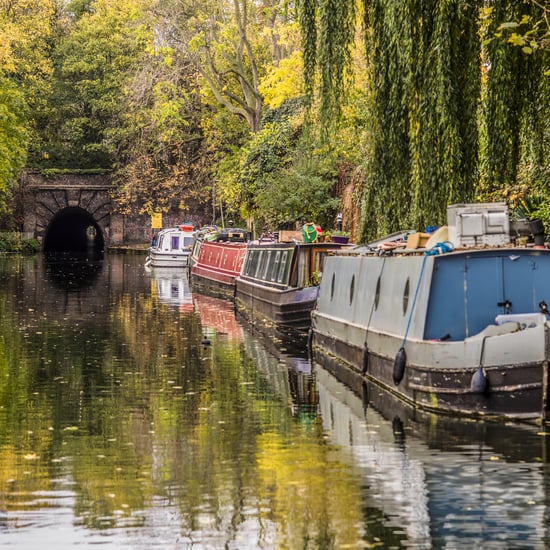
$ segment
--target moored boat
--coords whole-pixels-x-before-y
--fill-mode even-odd
[[[426,410],[478,417],[504,417],[518,419],[546,418],[548,407],[549,322],[547,305],[550,301],[550,251],[540,244],[540,229],[535,230],[537,246],[520,246],[512,243],[507,208],[504,203],[471,205],[454,205],[448,208],[448,225],[431,236],[409,235],[408,243],[384,242],[331,256],[326,260],[317,306],[312,315],[312,348],[319,361],[336,361],[374,381],[403,399]]]
[[[195,232],[192,246],[188,264],[188,268],[192,268],[197,262],[202,244],[206,241],[215,239],[216,236],[219,230],[217,226],[214,225],[202,227]]]
[[[183,224],[178,227],[164,229],[160,231],[151,244],[145,263],[149,267],[187,267],[196,230],[193,224]]]
[[[278,328],[298,330],[307,330],[311,323],[311,312],[317,300],[320,279],[325,258],[333,251],[343,246],[330,242],[300,242],[296,239],[292,239],[288,242],[260,242],[248,244],[241,274],[236,280],[236,305],[245,315],[267,320]],[[279,232],[279,240],[284,239],[284,232]]]
[[[213,240],[203,239],[195,243],[196,258],[191,269],[191,275],[193,287],[206,292],[223,297],[234,297],[235,291],[235,280],[240,275],[246,251],[247,234],[245,230],[237,229],[233,229],[219,232]]]

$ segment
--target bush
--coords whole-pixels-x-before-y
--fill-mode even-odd
[[[34,254],[38,252],[41,247],[36,239],[22,239],[20,233],[16,232],[0,232],[0,252],[18,253],[29,254]]]
[[[38,253],[40,249],[40,243],[35,239],[23,239],[21,242],[21,252],[24,254],[28,254],[30,255]]]

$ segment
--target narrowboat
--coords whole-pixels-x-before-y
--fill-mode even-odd
[[[219,230],[217,226],[213,225],[209,226],[202,227],[195,232],[192,246],[188,264],[188,269],[192,269],[192,268],[197,262],[201,247],[204,241],[213,240],[216,236]]]
[[[549,313],[550,295],[550,251],[544,247],[544,228],[537,222],[526,224],[535,245],[528,244],[521,224],[510,222],[505,203],[470,205],[451,205],[447,211],[448,224],[431,235],[411,234],[404,240],[383,241],[326,257],[317,305],[312,314],[311,347],[316,359],[339,362],[416,406],[430,411],[476,417],[546,420],[548,408]]]
[[[283,232],[279,232],[279,242],[252,242],[247,245],[242,272],[236,280],[236,291],[235,295],[237,307],[247,316],[264,320],[278,328],[300,331],[307,331],[311,323],[311,312],[316,302],[325,258],[333,251],[344,246],[330,242],[300,242],[295,239],[288,242],[280,242]]]
[[[227,298],[233,298],[235,293],[235,281],[241,272],[246,251],[247,241],[247,234],[245,230],[237,229],[226,231],[220,231],[213,240],[203,239],[196,239],[194,251],[198,250],[196,258],[191,268],[191,279],[193,288],[217,296]]]
[[[148,267],[187,267],[196,230],[193,224],[184,224],[177,227],[164,229],[160,231],[151,244],[144,264]]]

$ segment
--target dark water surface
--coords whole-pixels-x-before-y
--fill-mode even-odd
[[[140,549],[229,548],[233,549],[374,548],[544,548],[548,546],[550,478],[547,436],[537,427],[456,422],[412,412],[381,392],[350,377],[346,387],[320,365],[311,366],[306,355],[286,349],[288,344],[273,336],[266,341],[236,318],[231,303],[191,292],[185,275],[177,270],[145,272],[142,256],[112,255],[102,261],[68,262],[0,256],[0,547],[43,550],[89,546]]]

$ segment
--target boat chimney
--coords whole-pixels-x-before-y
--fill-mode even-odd
[[[539,249],[545,249],[545,230],[544,225],[541,219],[535,219],[528,222],[530,230],[533,236],[534,240],[534,248]]]
[[[343,217],[342,213],[338,213],[336,217],[336,230],[341,231],[342,231]]]

